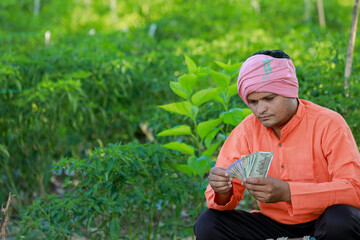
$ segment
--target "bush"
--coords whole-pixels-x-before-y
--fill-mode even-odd
[[[114,142],[147,141],[138,124],[149,122],[148,127],[157,133],[187,119],[167,114],[155,106],[177,101],[167,83],[174,81],[186,71],[182,55],[187,54],[200,66],[218,67],[214,61],[239,63],[258,50],[267,49],[282,49],[292,57],[296,66],[300,85],[299,96],[337,111],[343,115],[354,133],[356,141],[360,143],[360,131],[358,120],[360,105],[358,98],[360,90],[359,85],[360,54],[354,54],[352,77],[350,81],[350,97],[345,97],[342,85],[353,4],[353,0],[329,0],[324,3],[327,25],[324,30],[319,27],[315,3],[311,4],[310,19],[303,19],[304,5],[301,1],[294,3],[286,0],[260,1],[260,14],[250,5],[251,0],[227,1],[223,0],[215,1],[155,0],[151,1],[129,0],[118,1],[116,12],[111,10],[110,1],[98,0],[79,1],[69,0],[42,0],[39,16],[33,16],[34,0],[1,0],[0,6],[0,83],[2,87],[0,94],[0,202],[5,202],[10,191],[16,195],[15,211],[29,204],[34,197],[45,194],[50,188],[50,173],[46,170],[62,157],[83,157],[87,150],[99,142]],[[232,97],[229,104],[241,108],[246,107],[238,97]],[[44,34],[46,30],[52,31],[50,45],[44,45]],[[206,117],[199,112],[199,121],[218,117],[206,111]],[[156,138],[155,141],[163,143],[170,138]],[[354,53],[360,52],[360,45],[356,44]],[[215,105],[205,105],[213,109]],[[175,142],[181,139],[171,138]]]
[[[5,200],[9,190],[17,195],[17,208],[28,203],[33,196],[44,194],[49,188],[50,175],[45,170],[63,156],[76,156],[83,157],[85,152],[99,141],[106,143],[119,141],[128,142],[135,140],[145,142],[145,137],[138,125],[147,121],[154,112],[155,107],[142,104],[147,99],[154,97],[163,103],[167,97],[165,90],[165,81],[166,75],[171,69],[164,71],[153,67],[155,61],[160,66],[166,62],[175,62],[172,54],[156,54],[150,49],[151,43],[148,38],[140,42],[144,49],[148,49],[149,53],[140,58],[128,46],[133,39],[124,38],[124,44],[114,41],[115,36],[103,36],[99,35],[95,38],[78,36],[74,39],[68,39],[56,46],[42,47],[23,51],[24,55],[30,54],[31,58],[6,54],[0,57],[0,82],[4,90],[0,96],[1,105],[0,110],[0,142],[9,154],[5,156],[0,155],[0,183],[3,187],[0,191],[0,200]],[[159,55],[166,57],[160,60]],[[108,54],[98,54],[99,51]]]
[[[62,159],[55,167],[56,173],[61,173],[65,170],[69,171],[69,175],[65,181],[65,186],[71,189],[63,196],[51,195],[37,199],[32,205],[28,207],[22,222],[22,235],[36,239],[67,239],[76,234],[91,239],[175,239],[181,236],[192,234],[192,226],[203,205],[203,194],[204,188],[200,183],[199,179],[186,176],[170,167],[176,162],[181,161],[183,155],[176,155],[158,145],[145,144],[147,145],[133,144],[124,145],[118,144],[111,144],[105,148],[97,148],[87,159],[77,160],[72,158]]]
[[[170,81],[170,87],[173,92],[181,98],[181,101],[158,106],[169,112],[185,116],[188,121],[180,120],[176,126],[169,129],[164,130],[157,134],[159,136],[170,136],[176,140],[163,145],[164,147],[190,155],[187,160],[187,164],[176,164],[177,169],[189,175],[198,175],[202,177],[209,171],[214,162],[214,155],[217,155],[219,147],[230,133],[232,129],[240,123],[245,117],[251,113],[250,108],[230,108],[231,97],[237,94],[237,83],[232,80],[238,75],[241,64],[236,64],[216,62],[222,69],[220,72],[212,70],[209,66],[202,67],[197,65],[192,59],[185,55],[185,61],[189,72],[178,77],[178,81]],[[213,81],[207,79],[211,76]],[[198,86],[207,86],[202,88]]]

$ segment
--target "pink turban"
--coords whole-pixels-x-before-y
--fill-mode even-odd
[[[286,58],[276,58],[266,55],[259,54],[249,57],[243,64],[240,70],[237,82],[238,92],[243,101],[248,105],[247,96],[254,92],[268,92],[277,94],[285,97],[298,98],[298,81],[296,75],[295,68],[291,60]]]

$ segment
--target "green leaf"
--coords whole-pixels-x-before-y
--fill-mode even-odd
[[[93,205],[93,207],[96,211],[96,212],[100,213],[103,211],[101,211],[99,206],[97,205]]]
[[[159,106],[161,108],[162,108],[167,111],[179,114],[189,116],[191,119],[192,117],[192,105],[190,102],[184,101],[183,102],[179,102],[173,103],[168,104]]]
[[[195,74],[191,73],[189,74],[184,74],[179,77],[178,80],[181,86],[189,93],[191,92],[193,88],[197,81],[197,76]]]
[[[217,128],[210,132],[206,137],[204,142],[206,147],[208,148],[210,146],[211,142],[219,131],[225,126],[221,126]]]
[[[208,76],[211,69],[211,67],[209,66],[202,67],[200,66],[197,71],[196,74],[198,78],[198,79],[202,79]]]
[[[227,64],[219,61],[214,61],[215,63],[223,69],[225,69],[227,66]]]
[[[192,119],[196,119],[197,115],[199,111],[199,108],[193,105],[192,108],[191,113]]]
[[[247,116],[252,113],[251,110],[252,109],[246,108],[241,109],[239,108],[234,108],[236,109],[232,109],[229,111],[221,114],[221,115],[225,124],[230,124],[234,126],[236,126]]]
[[[188,145],[184,143],[175,142],[171,142],[169,143],[163,145],[163,146],[169,149],[170,149],[184,153],[192,155],[194,155],[194,149],[193,147]]]
[[[238,83],[233,83],[235,84],[231,84],[227,90],[227,94],[228,93],[230,97],[236,95],[238,93],[237,84]]]
[[[229,75],[230,79],[232,79],[236,76],[237,77],[239,73],[239,71],[237,71]]]
[[[217,84],[223,87],[227,87],[229,85],[230,81],[230,77],[227,75],[223,73],[218,72],[211,70],[210,69],[210,74],[211,76]]]
[[[198,176],[199,175],[200,177],[204,177],[203,176],[206,172],[210,170],[210,168],[212,160],[209,156],[203,155],[202,156],[198,158],[194,161],[193,161],[191,166]]]
[[[224,99],[217,95],[217,97],[216,95],[213,99],[218,102],[224,105],[225,107],[225,104]]]
[[[70,77],[74,79],[85,79],[91,76],[92,74],[93,76],[93,73],[80,70],[81,71],[71,72],[73,73],[69,74],[69,78]]]
[[[196,174],[195,172],[189,165],[185,164],[176,164],[175,166],[177,170],[178,170],[186,174],[191,176]]]
[[[157,134],[157,136],[167,136],[182,135],[186,135],[191,134],[191,128],[189,126],[185,125],[180,125],[173,128],[165,130]]]
[[[208,135],[216,126],[222,122],[222,119],[220,118],[218,118],[216,119],[202,122],[197,125],[197,132],[198,134],[202,139]]]
[[[197,71],[197,67],[194,61],[189,57],[185,54],[185,62],[187,66],[189,72],[191,73],[195,73]]]
[[[208,88],[210,89],[201,90],[197,92],[191,97],[192,103],[196,106],[198,106],[212,99],[217,96],[217,94],[223,89],[221,88]]]
[[[224,72],[231,74],[235,72],[238,72],[242,64],[243,63],[231,64],[233,65],[229,64],[226,64],[219,61],[214,61],[215,63],[223,69],[226,71]]]
[[[71,105],[72,105],[72,109],[74,113],[76,112],[78,105],[78,101],[77,97],[72,95],[70,91],[67,91],[68,98]]]
[[[251,114],[252,114],[252,110],[249,108],[242,108],[243,114],[243,116],[244,118]]]
[[[109,227],[110,225],[110,235],[111,239],[118,239],[120,235],[120,225],[118,220],[114,219],[113,218],[110,222]]]
[[[226,109],[226,104],[228,101],[228,100],[230,97],[228,93],[229,92],[224,91],[220,92],[215,98],[214,96],[214,100],[220,102]]]
[[[193,166],[193,165],[197,158],[195,158],[197,157],[193,155],[189,157],[187,161],[187,163],[189,166]]]
[[[181,97],[185,99],[187,99],[188,94],[186,90],[186,89],[183,88],[179,82],[177,82],[171,81],[170,83],[170,87],[174,93]]]
[[[216,151],[219,146],[222,142],[222,140],[221,140],[208,147],[206,151],[203,152],[203,155],[207,155],[207,156],[211,157],[214,152],[215,151]]]
[[[224,117],[223,120],[225,124],[230,124],[234,126],[236,126],[243,120],[242,111],[241,109],[231,109],[231,110],[227,112],[222,115]]]
[[[6,146],[1,144],[0,145],[0,154],[1,154],[6,157],[9,158],[10,158],[10,155],[8,151]]]

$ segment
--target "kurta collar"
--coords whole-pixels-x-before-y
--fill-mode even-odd
[[[283,141],[299,124],[302,120],[304,115],[305,115],[305,107],[301,100],[297,98],[299,105],[296,113],[288,123],[282,128],[281,133],[280,141]],[[271,128],[267,126],[267,130],[273,134],[276,137]]]
[[[296,128],[303,118],[303,117],[305,114],[305,107],[303,103],[302,103],[300,99],[297,99],[299,104],[298,107],[296,114],[295,114],[289,122],[285,125],[281,131],[281,136],[280,140],[283,140]]]

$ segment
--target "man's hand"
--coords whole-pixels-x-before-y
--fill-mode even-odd
[[[229,192],[232,187],[232,179],[226,171],[225,169],[217,167],[213,167],[210,171],[208,179],[209,179],[209,183],[213,189],[216,193],[221,193],[223,194]]]
[[[215,192],[215,198],[214,200],[217,204],[222,205],[226,205],[229,201],[232,195],[232,179],[226,171],[225,169],[217,167],[213,167],[210,171],[208,179],[209,179],[209,183],[212,188]]]
[[[267,177],[265,178],[247,178],[242,182],[243,186],[247,188],[251,195],[252,195],[258,200],[262,202],[268,203],[285,202],[291,202],[291,197],[289,185],[288,183],[279,179],[272,177]]]

